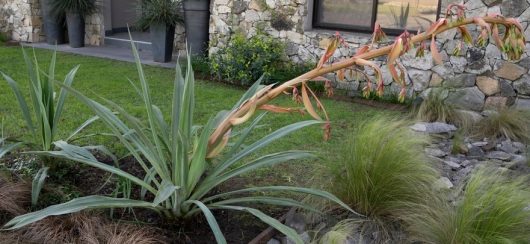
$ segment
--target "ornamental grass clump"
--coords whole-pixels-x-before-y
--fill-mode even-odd
[[[373,219],[379,220],[390,219],[399,219],[404,211],[408,209],[409,205],[433,197],[431,188],[437,177],[435,169],[428,164],[423,153],[423,147],[427,142],[427,138],[413,134],[404,122],[385,117],[380,117],[359,126],[358,130],[344,146],[338,162],[330,162],[334,167],[334,181],[332,186],[337,196],[352,207],[356,211]]]
[[[453,204],[446,201],[431,202],[427,205],[415,205],[416,211],[410,213],[406,220],[412,241],[423,243],[526,243],[530,240],[530,213],[528,209],[530,201],[530,192],[528,186],[528,177],[522,177],[511,179],[503,172],[498,169],[482,167],[474,172],[465,186],[457,201]]]
[[[476,136],[478,137],[494,139],[503,138],[524,142],[530,142],[530,112],[511,108],[507,108],[491,113],[479,122],[476,127]]]
[[[447,91],[440,89],[432,89],[427,95],[423,101],[417,109],[412,113],[416,114],[413,116],[418,120],[428,122],[440,122],[453,124],[467,130],[471,127],[473,123],[471,118],[458,110],[458,109],[455,105],[447,103],[445,100],[447,96]]]
[[[211,210],[234,210],[250,213],[289,237],[297,243],[303,242],[296,231],[257,209],[249,206],[251,204],[269,204],[290,207],[295,207],[317,211],[313,207],[290,198],[269,196],[258,194],[269,192],[298,193],[322,197],[336,203],[353,212],[350,208],[333,195],[324,191],[298,187],[276,186],[254,187],[219,193],[215,191],[219,185],[233,178],[260,168],[284,162],[315,158],[310,152],[291,150],[255,157],[258,151],[279,139],[305,127],[323,123],[315,120],[300,122],[285,126],[254,142],[248,143],[247,140],[265,114],[258,115],[249,126],[239,131],[237,138],[232,138],[228,132],[219,143],[211,143],[210,139],[214,130],[223,119],[231,114],[223,110],[210,119],[206,125],[198,126],[194,124],[195,99],[194,95],[195,81],[189,58],[185,76],[177,63],[170,117],[166,119],[160,108],[152,103],[150,88],[143,71],[137,50],[132,43],[139,79],[139,85],[131,81],[131,86],[144,104],[146,118],[145,122],[131,114],[114,102],[101,98],[102,103],[89,98],[80,92],[66,85],[61,86],[91,109],[100,119],[133,158],[146,176],[139,177],[117,167],[101,162],[86,148],[59,141],[53,143],[61,151],[49,151],[33,152],[42,155],[65,159],[95,167],[128,180],[135,186],[141,189],[140,199],[120,198],[94,195],[77,198],[65,203],[54,205],[38,211],[19,216],[6,223],[5,229],[17,229],[51,216],[73,213],[86,209],[117,208],[148,208],[160,213],[163,217],[179,220],[194,218],[201,214],[205,217],[218,243],[227,243]],[[259,97],[260,85],[257,81],[233,108],[234,109]],[[233,127],[249,120],[248,116],[231,120]]]

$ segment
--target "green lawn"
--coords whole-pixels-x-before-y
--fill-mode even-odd
[[[57,76],[62,77],[77,64],[82,65],[72,86],[91,97],[100,96],[114,101],[121,105],[133,114],[143,116],[143,105],[128,82],[127,77],[135,80],[137,76],[135,66],[130,63],[59,53],[57,61]],[[284,149],[298,149],[315,151],[320,157],[333,158],[346,137],[351,135],[354,128],[359,124],[377,115],[385,113],[397,116],[402,116],[397,112],[392,112],[368,107],[351,103],[324,99],[323,102],[331,117],[333,131],[331,140],[327,142],[322,142],[322,130],[318,127],[312,127],[294,134],[267,148],[268,152]],[[244,90],[219,83],[208,81],[197,81],[196,94],[196,123],[203,124],[210,117],[215,115],[219,110],[230,109],[243,93]],[[251,176],[252,184],[281,181],[302,182],[312,177],[315,168],[322,161],[295,162],[277,166],[274,170],[266,169],[257,172]],[[20,111],[11,90],[3,79],[0,82],[0,117],[3,121],[4,135],[13,136],[23,139],[28,137]],[[168,113],[171,99],[172,83],[174,70],[154,67],[145,67],[146,74],[151,86],[152,96],[156,104],[160,106],[164,113]],[[4,72],[23,84],[23,90],[27,91],[28,77],[20,48],[10,47],[0,47],[0,71]],[[92,112],[73,97],[68,97],[60,126],[59,139],[66,137],[75,128],[88,118],[93,116]],[[310,116],[270,114],[264,120],[264,126],[255,131],[254,139],[260,137],[275,129],[290,123],[310,118]],[[78,143],[85,145],[90,144],[104,144],[119,154],[121,150],[112,139],[104,137],[95,137]],[[36,50],[39,62],[45,67],[51,56],[51,51]],[[94,124],[86,133],[105,132],[105,127],[100,124]],[[289,97],[282,97],[274,101],[281,105],[294,105]]]

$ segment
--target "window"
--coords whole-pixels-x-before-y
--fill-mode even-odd
[[[377,21],[389,34],[397,34],[406,29],[414,32],[419,29],[426,30],[432,23],[436,21],[439,13],[440,5],[440,0],[315,0],[313,19],[313,26],[317,27],[349,30],[358,31],[371,32]]]

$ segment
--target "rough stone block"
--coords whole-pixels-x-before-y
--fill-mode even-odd
[[[468,88],[463,88],[450,92],[446,101],[447,102],[455,105],[463,109],[471,110],[476,111],[480,111],[483,109],[485,96],[477,87],[466,87]]]
[[[500,68],[494,71],[495,75],[501,78],[507,79],[513,81],[519,79],[523,74],[528,73],[526,69],[516,64],[509,62],[503,62],[500,66]]]
[[[476,83],[478,87],[485,95],[490,96],[500,92],[500,85],[498,80],[485,76],[481,76],[477,77]]]

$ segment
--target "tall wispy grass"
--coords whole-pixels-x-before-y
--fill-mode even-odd
[[[475,171],[472,175],[455,204],[442,200],[425,205],[420,204],[416,205],[416,211],[410,213],[407,218],[407,222],[412,240],[422,243],[528,243],[530,239],[530,213],[527,209],[530,203],[530,193],[528,185],[528,177],[522,177],[514,179],[510,179],[498,169],[486,168],[481,168]]]
[[[412,112],[413,117],[418,120],[428,122],[440,122],[453,124],[466,130],[471,128],[474,122],[470,116],[458,109],[458,107],[445,101],[447,95],[447,91],[442,89],[432,89],[427,95],[421,104],[414,110]]]
[[[360,126],[356,134],[352,135],[350,140],[345,143],[339,161],[330,163],[334,168],[334,176],[333,189],[339,197],[357,211],[374,219],[384,219],[388,217],[398,219],[401,213],[407,209],[410,204],[430,197],[432,191],[430,189],[437,176],[436,170],[428,164],[423,155],[423,146],[428,142],[428,138],[418,135],[413,135],[404,122],[385,117],[379,117]]]
[[[479,122],[477,125],[475,134],[479,137],[483,137],[495,139],[500,138],[507,138],[513,140],[525,142],[530,142],[530,112],[522,110],[512,109],[504,109],[491,114]]]

